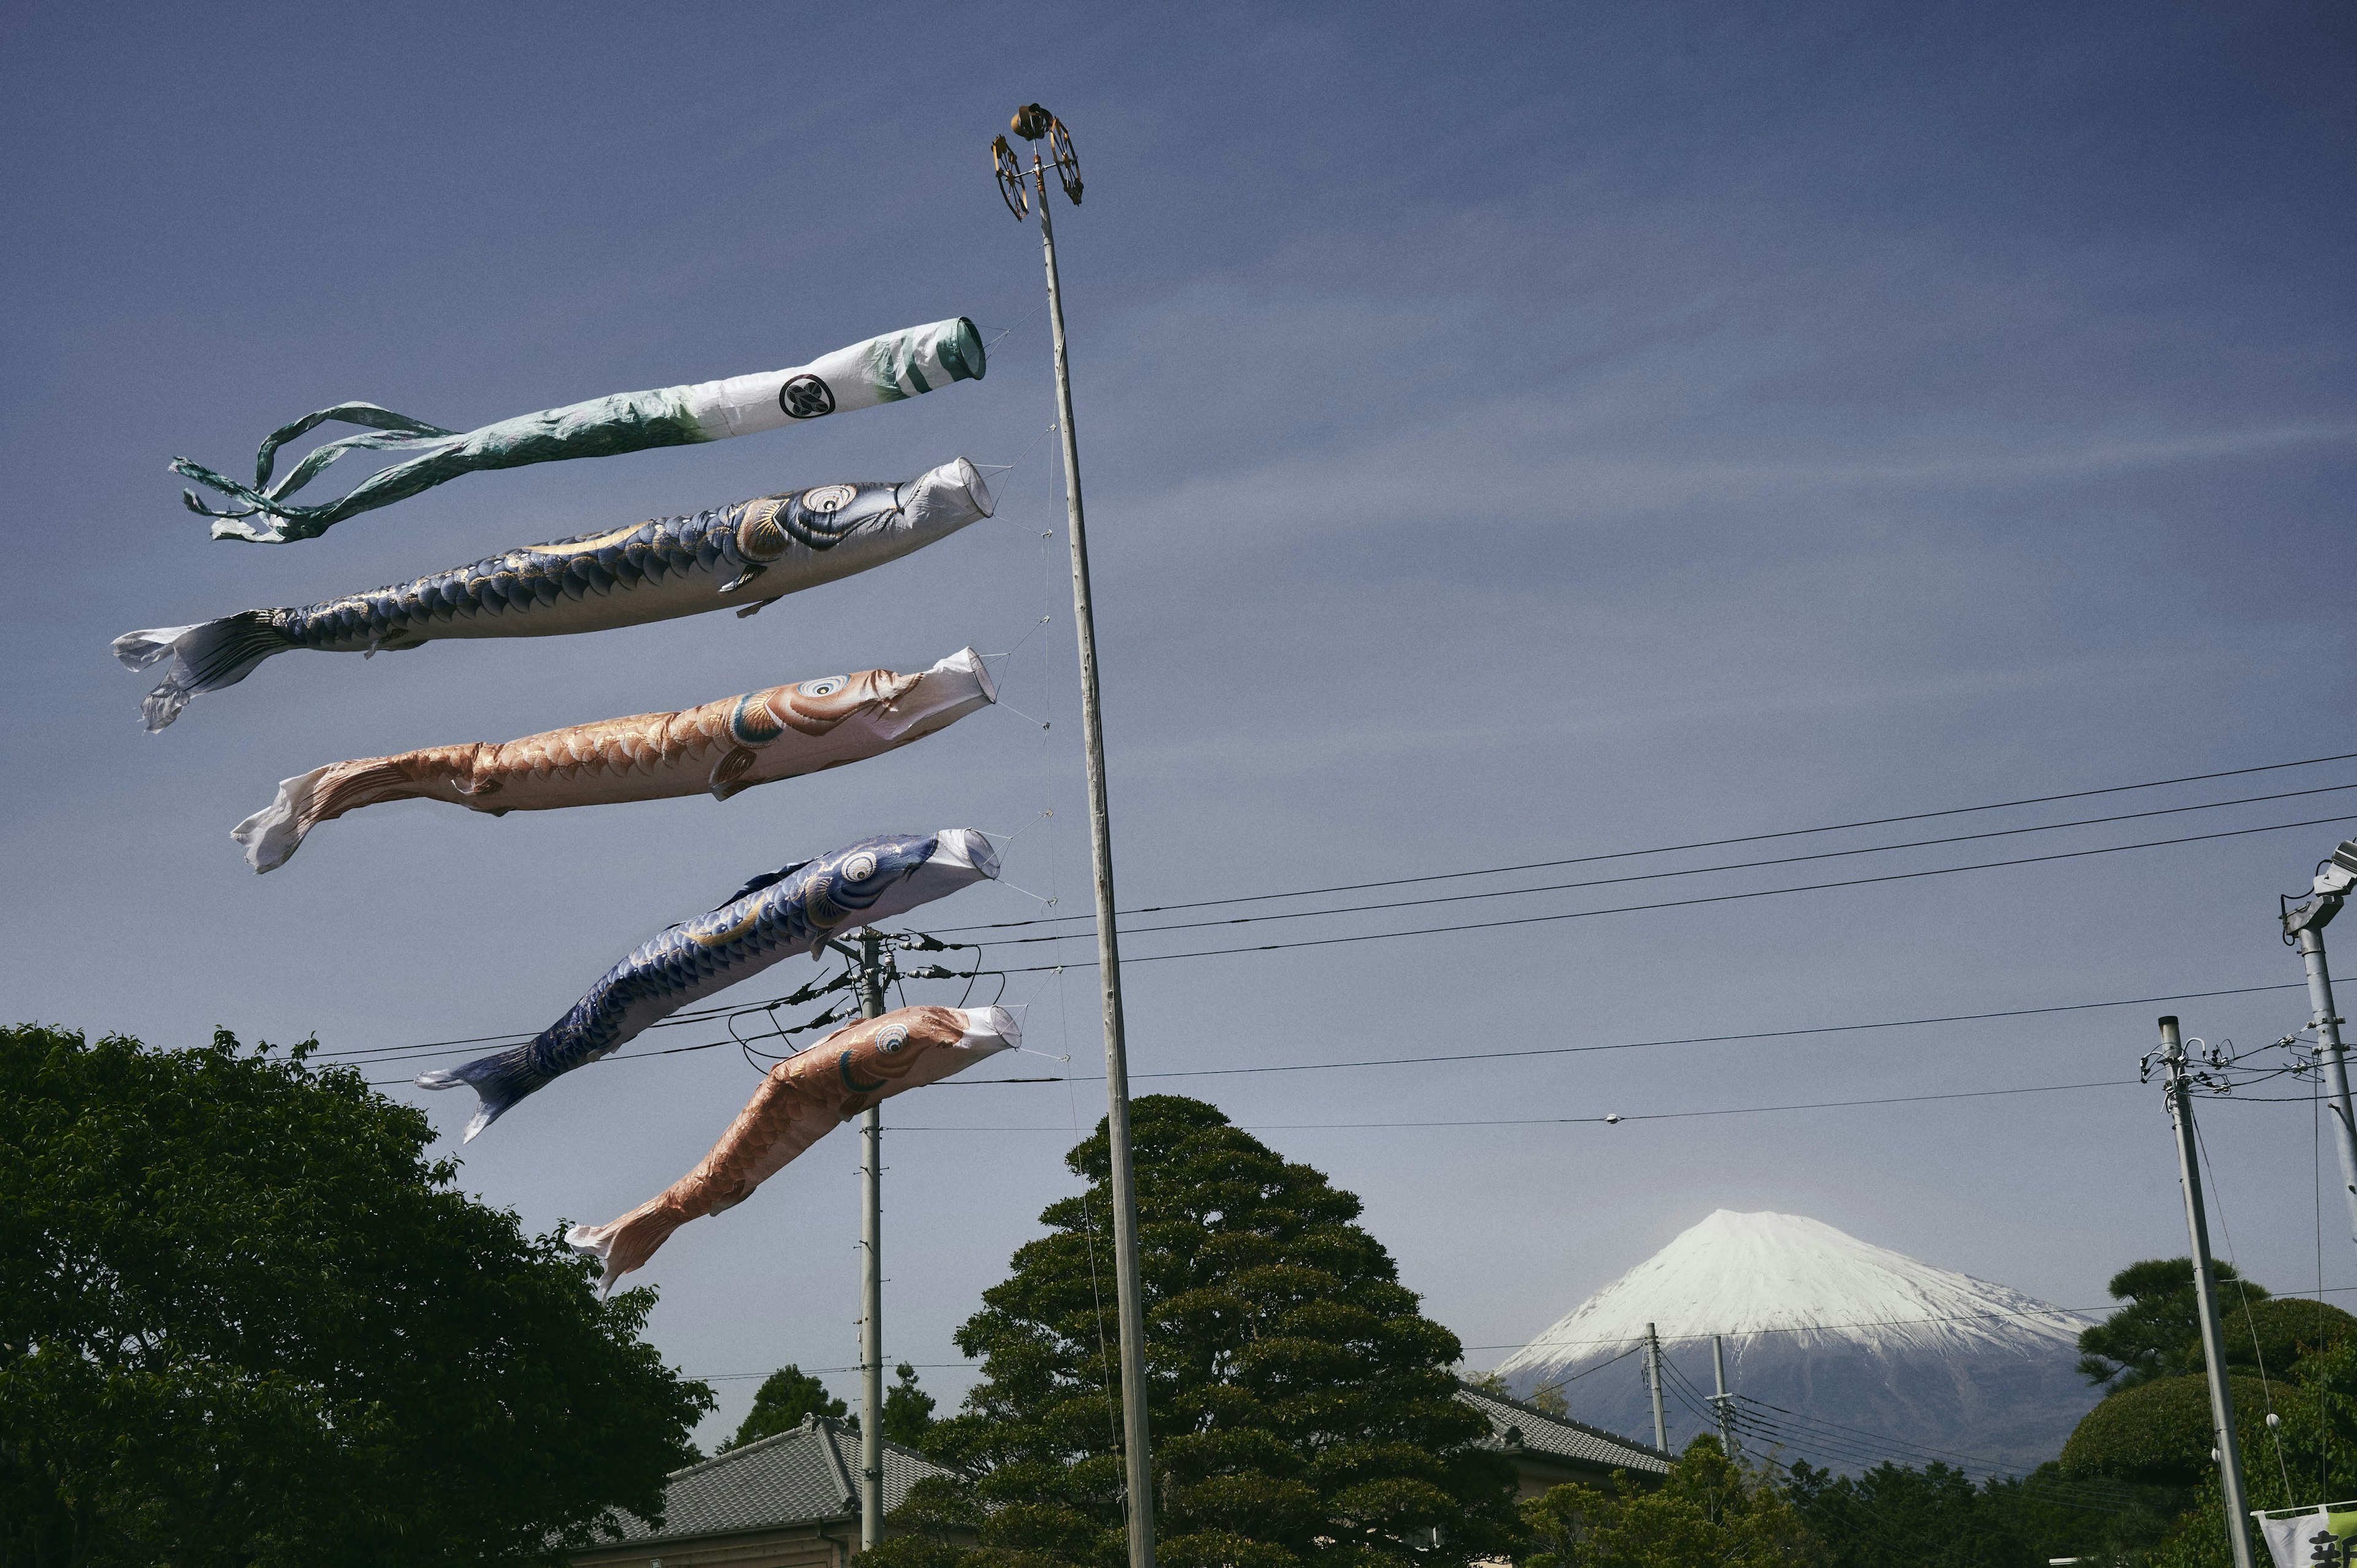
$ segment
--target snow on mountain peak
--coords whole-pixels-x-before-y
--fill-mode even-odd
[[[1796,1348],[1851,1346],[1881,1352],[2004,1350],[2045,1358],[2073,1348],[2085,1320],[2015,1290],[1933,1266],[1858,1240],[1813,1219],[1772,1212],[1738,1213],[1721,1208],[1681,1234],[1661,1251],[1587,1300],[1500,1365],[1499,1373],[1544,1372],[1615,1355],[1643,1337],[1650,1320],[1665,1342],[1727,1335],[1733,1349],[1763,1334]]]

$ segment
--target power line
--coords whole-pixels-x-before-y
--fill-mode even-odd
[[[1140,1078],[1168,1079],[1358,1069],[1443,1062],[1518,1058],[1690,1045],[1736,1043],[2071,1013],[2304,988],[2304,983],[2285,983],[2074,1004],[1704,1036],[1690,1036],[1588,1045],[1435,1054],[1358,1060],[1168,1070],[1132,1075]],[[733,1039],[650,1050],[617,1053],[590,1065],[650,1058],[723,1047],[737,1043]],[[943,1087],[970,1087],[1096,1080],[1091,1076],[945,1079]],[[420,1056],[436,1054],[424,1047],[386,1047]],[[410,1079],[371,1080],[378,1087],[396,1086]],[[399,1057],[380,1055],[359,1065],[372,1065]],[[349,1061],[339,1055],[322,1059]]]
[[[2357,752],[2319,757],[1962,807],[1868,819],[1842,823],[1506,865],[1232,897],[1140,907],[1118,911],[1122,915],[1179,911],[1191,908],[1355,891],[1586,864],[1847,831],[2114,794],[2357,759]],[[944,935],[1093,918],[1084,914],[1019,921],[943,929]]]
[[[2046,1086],[2026,1086],[1912,1095],[1682,1112],[1544,1118],[1512,1118],[1434,1121],[1301,1123],[1236,1123],[1243,1131],[1371,1130],[1445,1129],[1519,1125],[1561,1125],[1687,1119],[1868,1106],[2104,1089],[2141,1087],[2138,1080],[2122,1079]],[[1070,1133],[1065,1127],[899,1125],[896,1133]]]
[[[2138,843],[1776,888],[1444,926],[1125,958],[1132,964],[1318,947],[1500,929],[1625,913],[1686,908],[1809,892],[1855,887],[1983,870],[2053,862],[2357,821],[2357,817],[2338,816]],[[1062,963],[1013,967],[993,972],[1027,973],[1092,966],[1094,960],[1077,959]]]
[[[2085,827],[2357,789],[2357,782],[2070,821],[1777,857],[1515,888],[1447,895],[1331,908],[1218,918],[1129,929],[1124,934],[1137,935],[1230,925],[1307,918],[1508,897],[1792,865]],[[1011,929],[1081,918],[1079,916],[1001,923],[986,928],[951,928],[951,932]],[[1016,945],[1068,940],[1064,935],[998,939],[997,945]],[[1297,894],[1256,896],[1260,898],[1308,896]]]

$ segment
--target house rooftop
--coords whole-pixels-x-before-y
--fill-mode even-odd
[[[665,1492],[665,1520],[660,1530],[630,1514],[614,1515],[622,1530],[619,1541],[602,1544],[636,1544],[856,1518],[860,1510],[857,1437],[845,1422],[811,1415],[795,1430],[740,1446],[670,1475]],[[898,1508],[917,1480],[952,1473],[906,1446],[887,1441],[883,1445],[883,1508],[886,1514]]]
[[[1461,1383],[1458,1397],[1481,1412],[1491,1423],[1491,1436],[1481,1445],[1508,1453],[1520,1452],[1654,1477],[1666,1476],[1672,1457],[1661,1450],[1563,1416],[1551,1415],[1526,1402]]]

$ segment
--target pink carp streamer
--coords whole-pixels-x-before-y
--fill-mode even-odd
[[[708,703],[694,708],[582,724],[501,743],[467,743],[336,763],[283,781],[274,802],[231,830],[256,873],[284,865],[314,827],[361,807],[414,797],[448,800],[490,815],[711,793],[721,800],[756,785],[843,766],[906,746],[995,701],[996,692],[979,654],[967,648],[917,673],[876,670],[810,680]]]
[[[576,1226],[565,1237],[569,1244],[601,1260],[603,1288],[645,1263],[674,1230],[693,1219],[732,1208],[834,1127],[897,1093],[941,1080],[985,1058],[1020,1045],[1020,1027],[1003,1008],[904,1007],[847,1027],[773,1068],[726,1133],[697,1166],[658,1197],[615,1220],[600,1226]]]

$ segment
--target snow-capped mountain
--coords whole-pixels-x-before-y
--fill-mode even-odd
[[[1973,1457],[1972,1469],[2026,1469],[2051,1456],[2098,1394],[2074,1373],[2076,1336],[2088,1321],[2009,1288],[1924,1263],[1800,1216],[1717,1210],[1572,1311],[1501,1364],[1499,1372],[1518,1393],[1560,1383],[1577,1418],[1651,1440],[1652,1417],[1637,1356],[1623,1356],[1655,1325],[1671,1369],[1664,1402],[1673,1447],[1706,1427],[1694,1396],[1712,1391],[1712,1336],[1724,1336],[1730,1391],[1782,1410],[1754,1412],[1783,1428],[1784,1457],[1852,1470],[1885,1455],[1920,1463],[1929,1449]]]

